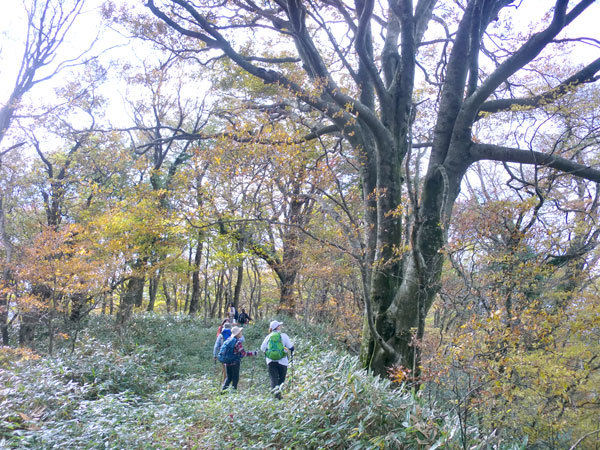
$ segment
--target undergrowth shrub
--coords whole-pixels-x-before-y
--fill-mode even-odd
[[[32,359],[25,358],[0,365],[0,444],[7,438],[13,442],[18,442],[21,436],[27,432],[39,432],[45,423],[55,423],[70,419],[72,414],[89,390],[89,385],[81,385],[71,380],[65,378],[51,361],[43,359]]]
[[[211,428],[207,430],[205,421],[202,435],[198,437],[198,449],[217,444],[218,448],[330,448],[334,449],[393,448],[435,448],[454,439],[457,421],[433,411],[409,392],[392,389],[388,380],[374,378],[361,368],[357,358],[330,352],[323,353],[309,347],[306,355],[299,360],[292,386],[283,401],[276,401],[270,396],[265,399],[264,395],[239,398],[243,394],[231,395],[216,399],[212,411],[228,411],[224,415],[216,417],[211,421]],[[288,370],[288,385],[292,383],[291,372]]]
[[[304,448],[308,449],[425,448],[459,448],[457,419],[454,414],[441,412],[413,393],[391,387],[389,381],[373,377],[361,369],[357,358],[346,355],[324,330],[285,319],[286,328],[297,348],[293,366],[289,368],[282,401],[275,400],[270,392],[266,365],[263,357],[243,359],[238,393],[221,394],[221,368],[212,358],[216,324],[204,328],[202,320],[151,315],[135,319],[129,329],[118,336],[105,318],[91,318],[71,354],[67,345],[50,358],[0,351],[0,447],[45,449],[64,448],[155,449]],[[246,347],[249,351],[258,348],[267,331],[267,321],[245,326]],[[468,443],[474,449],[485,440],[471,427]]]

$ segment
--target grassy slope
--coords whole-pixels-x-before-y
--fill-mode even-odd
[[[359,368],[356,359],[347,355],[318,329],[290,321],[286,328],[297,348],[295,367],[289,370],[283,401],[275,401],[269,393],[266,366],[263,356],[243,360],[238,392],[220,396],[220,367],[214,364],[212,355],[216,326],[204,327],[201,320],[178,317],[145,316],[137,318],[124,336],[117,338],[106,318],[92,318],[73,355],[65,349],[52,358],[32,359],[30,354],[4,349],[0,358],[0,448],[161,448],[432,448],[438,445],[453,449],[459,445],[456,420],[452,416],[435,413],[408,393],[391,389],[387,381],[374,379]],[[262,322],[245,327],[246,350],[258,349],[268,325]],[[470,436],[471,443],[481,440]]]

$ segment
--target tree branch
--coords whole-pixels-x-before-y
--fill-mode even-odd
[[[562,30],[585,10],[589,6],[594,3],[594,0],[583,0],[568,13],[566,12],[568,4],[568,0],[556,0],[556,4],[554,10],[554,16],[549,26],[544,30],[535,34],[512,55],[496,68],[496,69],[466,102],[466,111],[469,116],[472,112],[474,118],[474,115],[483,103],[494,91],[499,86],[512,75],[534,59]]]
[[[477,120],[485,116],[485,113],[494,113],[502,111],[507,111],[514,107],[538,107],[572,91],[573,87],[583,84],[597,81],[599,78],[596,74],[600,69],[600,57],[578,72],[547,92],[536,96],[524,98],[494,100],[485,102],[478,111]]]
[[[470,146],[469,152],[473,161],[488,160],[526,164],[549,167],[577,177],[600,183],[600,170],[558,156],[550,155],[541,152],[518,149],[489,144],[474,144]]]

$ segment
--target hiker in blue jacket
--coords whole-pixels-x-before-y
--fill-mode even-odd
[[[220,328],[222,328],[221,331],[217,336],[214,346],[213,351],[214,360],[216,364],[218,354],[224,341],[228,339],[231,335],[231,323],[226,319]],[[226,377],[226,369],[224,364],[222,367],[222,377],[224,381]]]
[[[256,356],[258,352],[256,351],[246,351],[243,347],[243,328],[237,327],[233,327],[231,331],[231,336],[222,345],[218,355],[219,360],[225,365],[226,371],[226,378],[221,391],[225,391],[231,385],[236,391],[239,380],[240,367],[242,358],[248,356]]]
[[[231,323],[228,318],[225,318],[220,325],[217,330],[216,336],[218,339],[218,337],[221,333],[224,327],[225,323]]]
[[[215,360],[216,360],[223,342],[231,336],[231,325],[229,322],[225,322],[222,326],[223,327],[221,331],[218,335],[215,342],[213,350],[213,355]]]
[[[290,352],[290,355],[293,359],[294,346],[287,334],[280,331],[283,323],[273,320],[270,324],[269,329],[269,333],[265,338],[261,346],[261,351],[265,352],[267,365],[270,378],[271,389],[277,399],[281,399],[281,386],[285,380],[289,363],[286,350]]]

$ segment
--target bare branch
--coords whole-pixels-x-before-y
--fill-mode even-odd
[[[557,0],[555,5],[553,18],[549,26],[541,32],[535,34],[512,55],[505,61],[496,68],[496,69],[466,102],[468,105],[466,109],[467,115],[473,114],[474,115],[486,99],[491,95],[493,91],[512,75],[536,57],[563,29],[583,12],[587,8],[594,3],[594,0],[582,0],[567,14],[568,0]]]
[[[469,150],[473,161],[489,160],[550,167],[571,175],[600,183],[600,170],[576,162],[568,159],[553,155],[549,155],[541,152],[524,150],[488,144],[472,144]]]
[[[502,111],[507,111],[514,107],[538,107],[546,103],[556,100],[557,98],[570,92],[577,86],[586,83],[596,82],[600,78],[596,75],[600,70],[600,57],[581,70],[554,88],[542,94],[532,97],[513,99],[504,99],[488,101],[483,104],[479,110],[477,119],[484,117],[486,113],[494,113]]]

